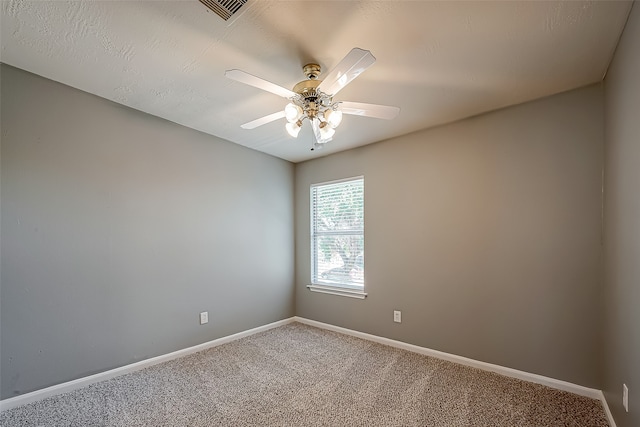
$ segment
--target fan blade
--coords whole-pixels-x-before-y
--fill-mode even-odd
[[[375,63],[376,59],[369,51],[358,48],[354,48],[345,56],[335,68],[328,73],[317,89],[331,96],[335,96],[338,92],[369,67]]]
[[[240,70],[235,69],[225,71],[225,76],[231,79],[266,91],[288,99],[296,96],[296,93],[285,88],[260,78]]]
[[[400,113],[400,108],[391,106],[372,104],[353,102],[340,102],[339,109],[345,114],[346,114],[377,118],[390,120],[395,118]]]
[[[247,123],[241,125],[241,128],[246,129],[253,129],[260,126],[285,117],[285,111],[279,111],[263,117],[262,117]]]

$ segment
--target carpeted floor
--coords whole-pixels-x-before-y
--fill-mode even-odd
[[[487,372],[296,323],[292,323],[227,344],[86,387],[82,389],[3,412],[0,417],[2,427],[53,426],[298,426],[574,426],[609,426],[599,401]]]

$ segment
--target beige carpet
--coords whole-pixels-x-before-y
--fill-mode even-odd
[[[69,393],[3,412],[0,417],[2,427],[23,426],[368,426],[608,426],[605,415],[599,401],[393,348],[296,323],[292,323],[218,347],[106,381]]]

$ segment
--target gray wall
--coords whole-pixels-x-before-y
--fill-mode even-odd
[[[640,265],[640,197],[636,188],[640,180],[640,126],[637,113],[640,109],[640,10],[635,6],[605,82],[605,104],[599,85],[585,88],[301,164],[295,168],[295,302],[293,298],[294,218],[294,165],[127,108],[2,64],[1,210],[0,319],[1,398],[8,397],[155,356],[291,316],[297,315],[604,390],[619,427],[639,426],[640,354]],[[309,184],[363,174],[366,180],[366,300],[358,300],[309,292]],[[604,296],[602,289],[601,230],[603,142],[605,171]],[[632,413],[622,412],[621,383],[629,385]],[[209,310],[210,324],[198,326],[198,312]],[[392,323],[393,309],[403,310],[403,324]]]
[[[299,164],[296,168],[296,312],[299,316],[587,386],[599,388],[601,314],[601,224],[603,137],[602,86],[596,85],[439,127]],[[311,292],[304,287],[309,283],[309,188],[310,184],[357,175],[365,176],[365,284],[369,297],[360,300]],[[392,310],[402,310],[402,324],[393,323]]]
[[[215,138],[7,66],[2,65],[1,252],[1,323],[2,399],[200,343],[293,316],[293,164]],[[208,310],[211,317],[208,325],[200,326],[198,312]]]
[[[605,365],[603,387],[608,404],[615,417],[618,427],[640,427],[640,6],[635,3],[605,81],[605,252]],[[622,383],[629,387],[630,413],[625,413],[622,407]]]

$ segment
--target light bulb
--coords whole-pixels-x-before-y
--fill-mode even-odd
[[[334,110],[328,109],[329,110],[325,110],[324,114],[325,118],[331,127],[334,128],[338,127],[341,122],[343,116],[342,111],[338,110]]]
[[[302,115],[302,111],[303,112],[301,107],[292,103],[288,103],[290,104],[287,104],[284,111],[285,111],[285,118],[286,118],[288,122],[293,123],[299,120]]]
[[[292,137],[297,138],[301,128],[301,124],[298,120],[297,122],[290,122],[285,125],[287,131]]]

